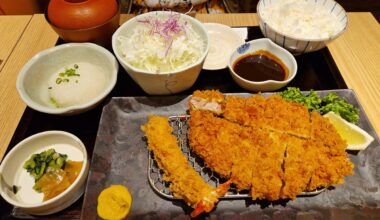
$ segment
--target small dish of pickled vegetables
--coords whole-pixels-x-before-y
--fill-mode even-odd
[[[27,213],[37,215],[45,215],[54,213],[62,210],[74,203],[84,192],[89,166],[86,149],[80,139],[69,133],[62,131],[47,131],[30,136],[15,146],[5,157],[0,166],[0,170],[2,181],[7,183],[7,185],[17,187],[17,192],[11,190],[3,184],[1,184],[1,196],[9,203],[21,209]]]

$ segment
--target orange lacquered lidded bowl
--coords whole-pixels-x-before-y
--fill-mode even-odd
[[[45,18],[57,34],[66,42],[91,42],[102,45],[106,45],[110,44],[110,40],[112,35],[119,25],[120,10],[120,6],[117,0],[51,0],[45,13]]]

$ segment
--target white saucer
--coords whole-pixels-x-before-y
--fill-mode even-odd
[[[203,69],[210,70],[217,70],[221,69],[226,68],[228,64],[228,60],[233,51],[234,50],[245,42],[243,38],[235,31],[230,27],[222,24],[214,23],[204,23],[210,38],[210,46],[208,54],[203,65]]]

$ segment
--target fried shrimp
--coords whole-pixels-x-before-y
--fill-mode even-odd
[[[149,121],[140,128],[144,131],[147,138],[149,150],[154,153],[154,157],[157,162],[159,167],[164,171],[164,180],[170,183],[170,189],[176,198],[183,199],[187,204],[195,209],[192,215],[194,217],[204,211],[206,212],[210,212],[218,201],[219,197],[223,196],[229,188],[230,181],[223,184],[216,188],[206,183],[198,173],[190,165],[180,149],[178,145],[176,137],[172,135],[172,127],[170,126],[166,117],[156,116],[149,116]]]

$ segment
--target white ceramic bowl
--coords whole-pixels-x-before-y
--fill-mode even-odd
[[[2,197],[9,203],[23,210],[24,212],[36,215],[46,215],[61,211],[72,204],[81,197],[85,189],[85,184],[89,167],[87,152],[85,147],[79,138],[69,133],[61,131],[47,131],[30,136],[19,143],[5,156],[0,166],[0,172],[3,178],[0,189]],[[43,193],[38,193],[33,190],[34,179],[23,167],[24,162],[29,159],[32,154],[41,152],[50,148],[54,148],[59,153],[67,154],[69,160],[78,161],[83,161],[83,165],[78,177],[65,191],[53,198],[44,202],[42,201],[43,197]],[[21,187],[15,195],[4,186],[3,181],[10,185],[15,185]]]
[[[231,75],[233,79],[238,85],[247,90],[256,92],[261,91],[271,91],[279,89],[287,85],[291,81],[293,80],[296,75],[297,71],[297,63],[293,55],[289,52],[283,48],[274,43],[270,39],[264,38],[261,39],[253,40],[246,43],[237,48],[231,55],[229,61],[229,65],[228,65]],[[283,81],[270,80],[258,82],[247,80],[241,77],[233,70],[233,66],[238,59],[248,54],[251,54],[260,50],[264,50],[269,52],[279,58],[288,69],[289,71],[287,79]]]
[[[119,36],[126,36],[131,33],[136,26],[142,24],[138,22],[150,17],[159,16],[165,19],[167,16],[171,16],[176,12],[162,11],[156,11],[139,15],[129,20],[119,27],[119,29],[113,34],[112,41],[112,47],[116,57],[122,66],[135,82],[147,93],[153,95],[162,95],[178,93],[191,87],[195,82],[200,72],[209,49],[209,38],[207,31],[202,23],[194,18],[184,14],[180,14],[180,20],[190,23],[196,32],[200,34],[201,38],[205,40],[205,49],[202,53],[201,57],[193,64],[184,68],[171,72],[153,73],[134,67],[127,62],[123,57],[118,39]]]
[[[319,5],[325,8],[333,14],[337,15],[339,21],[342,25],[342,29],[337,31],[335,35],[328,37],[317,39],[311,39],[296,37],[288,34],[290,33],[281,32],[270,25],[269,25],[267,21],[263,19],[262,12],[268,8],[278,3],[284,1],[278,0],[259,0],[257,7],[257,13],[259,20],[259,24],[261,31],[265,37],[269,38],[277,44],[285,48],[294,54],[301,54],[316,51],[325,47],[329,43],[340,36],[343,32],[347,29],[348,19],[346,12],[343,7],[333,0],[318,1],[316,0],[305,0],[313,3],[310,5]],[[298,28],[296,27],[289,27],[292,28]]]
[[[245,42],[242,36],[230,27],[229,26],[217,23],[204,23],[210,38],[210,48],[203,66],[203,69],[210,70],[217,70],[226,68],[228,65],[228,60],[231,53],[239,46]]]
[[[116,59],[109,51],[102,47],[91,43],[67,43],[43,51],[37,54],[26,63],[20,72],[17,79],[16,86],[20,96],[25,103],[31,108],[38,111],[50,114],[61,114],[65,115],[76,114],[92,109],[94,107],[109,94],[116,84],[118,69],[119,67]],[[89,87],[84,86],[88,96],[81,101],[74,104],[58,108],[51,103],[48,84],[52,77],[58,73],[60,69],[73,65],[76,63],[87,63],[93,65],[93,67],[99,69],[98,73],[102,78],[102,86],[96,93],[89,91]],[[95,81],[85,85],[95,85]],[[89,73],[94,74],[91,70]],[[79,96],[84,94],[76,94]]]

